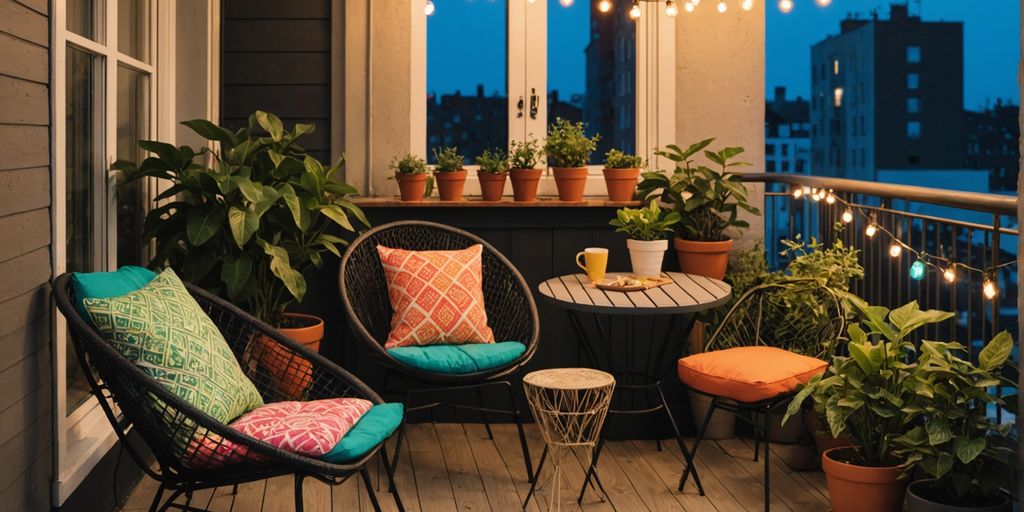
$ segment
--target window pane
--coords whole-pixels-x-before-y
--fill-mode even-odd
[[[102,200],[100,181],[105,173],[103,169],[102,58],[68,47],[66,58],[66,109],[65,202],[66,212],[65,235],[67,271],[95,271],[101,269],[100,246],[97,242],[97,220],[95,208]],[[80,372],[70,339],[67,345],[67,412],[71,412],[89,397],[88,386]]]
[[[907,63],[920,63],[921,59],[921,48],[918,46],[907,46]]]
[[[104,13],[104,4],[102,0],[67,0],[66,15],[67,19],[66,28],[70,31],[98,42],[103,42],[102,22]]]
[[[149,63],[150,12],[150,0],[118,0],[118,50],[122,53]]]
[[[448,146],[457,147],[469,164],[486,149],[497,148],[504,151],[508,144],[508,116],[506,20],[506,3],[497,1],[483,2],[471,0],[435,0],[436,10],[427,20],[427,143],[428,161],[434,162],[433,149]]]
[[[117,82],[117,139],[116,143],[117,159],[140,162],[144,157],[137,141],[149,138],[149,76],[129,68],[119,66]],[[144,247],[141,240],[147,195],[144,181],[135,181],[118,187],[117,208],[117,266],[130,265],[146,265],[143,251]]]
[[[627,14],[631,6],[630,2],[614,2],[612,10],[604,13],[597,10],[597,1],[590,2],[581,0],[566,6],[560,0],[548,0],[548,124],[552,123],[559,117],[574,121],[586,122],[588,135],[601,134],[596,150],[591,156],[591,163],[602,163],[608,149],[615,148],[631,153],[635,153],[635,73],[636,65],[635,38],[636,24]]]

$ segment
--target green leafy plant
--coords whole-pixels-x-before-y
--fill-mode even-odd
[[[358,230],[353,220],[366,227],[370,224],[361,210],[346,198],[357,190],[333,178],[345,160],[327,169],[296,143],[301,136],[315,131],[312,124],[296,124],[292,130],[286,129],[276,115],[259,111],[250,116],[246,126],[234,132],[201,119],[182,123],[204,138],[220,143],[217,152],[151,141],[140,141],[141,148],[154,154],[137,165],[119,160],[113,167],[125,172],[127,182],[147,177],[169,182],[171,186],[155,198],[170,201],[151,210],[145,221],[144,240],[156,239],[156,253],[150,265],[157,267],[170,266],[189,281],[243,306],[246,310],[276,326],[284,325],[284,311],[290,303],[303,300],[307,287],[303,272],[323,264],[326,253],[340,257],[339,247],[348,242],[331,232],[333,226],[350,233]],[[256,132],[259,126],[267,135]]]
[[[458,151],[456,147],[443,147],[440,151],[436,148],[433,149],[433,154],[437,162],[433,170],[438,173],[459,171],[463,169],[465,158]]]
[[[750,227],[747,222],[738,218],[740,210],[759,216],[761,211],[749,204],[746,189],[739,174],[728,171],[732,168],[749,164],[731,160],[745,151],[740,147],[727,147],[717,152],[705,150],[715,139],[707,139],[689,146],[685,151],[675,145],[667,145],[667,151],[658,151],[657,154],[674,162],[675,167],[671,174],[661,171],[643,173],[643,179],[638,186],[638,194],[645,198],[657,198],[681,214],[681,220],[675,228],[682,238],[693,241],[720,241],[729,239],[725,233],[728,228],[740,229]],[[693,156],[703,150],[706,158],[721,168],[717,170],[701,165],[694,165]]]
[[[486,148],[480,155],[476,157],[475,161],[479,166],[480,172],[495,174],[502,174],[509,171],[507,155],[499,149],[490,150]]]
[[[617,210],[617,217],[610,221],[610,225],[617,227],[616,231],[625,233],[634,240],[649,241],[664,239],[668,233],[672,233],[672,226],[679,221],[679,214],[675,212],[664,214],[655,201],[651,201],[647,207],[638,209],[624,208]]]
[[[627,169],[640,168],[644,167],[644,161],[640,156],[627,154],[617,149],[612,149],[606,153],[606,158],[605,167],[611,169]]]
[[[539,141],[535,139],[531,138],[525,141],[519,141],[513,140],[510,145],[509,160],[509,167],[513,169],[533,169],[543,162],[544,151]]]
[[[586,166],[592,153],[596,148],[596,144],[600,139],[600,135],[596,134],[592,137],[587,137],[585,133],[585,126],[582,122],[572,123],[560,117],[550,126],[545,144],[545,150],[549,164],[553,167],[570,168],[576,168]]]
[[[400,157],[395,157],[389,165],[389,168],[393,171],[395,175],[404,175],[423,174],[428,172],[426,161],[422,158],[410,153]]]
[[[864,278],[864,270],[859,260],[859,251],[853,247],[846,246],[840,238],[836,237],[832,245],[828,248],[814,237],[808,242],[803,240],[801,234],[797,234],[793,240],[785,239],[780,243],[787,248],[780,252],[780,256],[792,258],[783,272],[774,273],[766,278],[766,283],[789,278],[813,278],[822,280],[828,286],[838,291],[847,292],[852,280]]]
[[[848,356],[834,355],[825,373],[814,377],[796,395],[788,407],[784,422],[799,414],[803,404],[809,397],[823,413],[833,437],[848,436],[854,444],[849,462],[861,466],[886,467],[907,463],[907,458],[896,451],[899,446],[896,440],[912,429],[929,397],[926,385],[927,370],[915,361],[917,350],[909,338],[914,331],[927,325],[948,320],[954,314],[935,310],[921,310],[915,301],[893,310],[878,306],[870,306],[860,301],[855,303],[861,321],[848,326]],[[943,343],[924,341],[921,351],[948,350]]]
[[[1005,330],[997,335],[979,352],[977,365],[971,362],[964,346],[956,343],[923,342],[917,362],[916,394],[925,398],[909,405],[909,419],[916,424],[910,431],[893,440],[896,453],[933,480],[926,486],[927,498],[944,504],[959,506],[993,504],[1000,502],[1001,488],[1012,489],[1016,483],[1017,460],[1016,441],[1011,436],[1012,422],[996,423],[989,411],[1016,401],[1016,393],[997,397],[989,391],[994,387],[1017,390],[1016,382],[1003,376],[1014,345],[1011,335]]]

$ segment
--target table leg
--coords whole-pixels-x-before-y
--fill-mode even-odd
[[[526,509],[530,500],[535,493],[541,472],[544,466],[548,453],[548,448],[546,443],[539,462],[533,481],[531,484],[528,494],[523,504],[523,509]]]

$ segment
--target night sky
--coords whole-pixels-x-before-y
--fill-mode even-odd
[[[484,83],[486,94],[505,94],[505,2],[501,0],[433,0],[438,10],[428,21],[428,91],[444,94],[460,89],[465,94],[475,94],[476,84]],[[1016,77],[1019,54],[1019,2],[1015,0],[924,0],[910,3],[912,13],[920,12],[925,20],[963,21],[965,25],[965,107],[976,108],[997,97],[1018,99]],[[780,13],[772,0],[767,7],[767,70],[766,83],[769,98],[775,85],[786,85],[790,96],[809,96],[810,46],[828,35],[838,33],[838,23],[850,12],[858,12],[865,16],[876,7],[883,17],[887,17],[890,0],[834,0],[829,7],[821,8],[812,0],[795,0],[796,8],[789,14]],[[589,10],[586,0],[578,0],[569,8],[562,7],[557,0],[546,0],[549,4],[549,88],[559,90],[562,97],[583,92],[585,67],[583,53],[588,37]],[[713,8],[712,0],[706,0],[699,8]]]

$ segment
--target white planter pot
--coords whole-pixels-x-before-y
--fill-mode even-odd
[[[668,247],[668,240],[642,241],[631,239],[627,239],[627,246],[629,250],[633,275],[639,277],[655,277],[660,276],[664,254]]]

